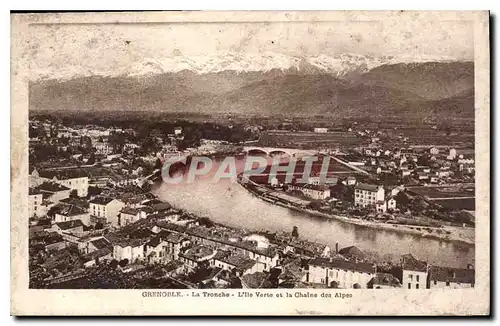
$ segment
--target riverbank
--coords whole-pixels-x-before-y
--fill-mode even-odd
[[[363,220],[342,215],[334,214],[329,214],[303,207],[297,206],[289,202],[274,200],[263,195],[247,186],[239,183],[243,188],[254,196],[269,203],[276,205],[295,211],[300,212],[314,216],[329,219],[335,219],[347,223],[371,228],[409,234],[425,238],[430,238],[449,242],[460,243],[468,245],[475,245],[475,229],[471,228],[447,226],[439,227],[420,226],[416,225],[395,224],[380,222]],[[261,187],[259,184],[253,184],[257,187]],[[247,181],[252,184],[252,181]]]

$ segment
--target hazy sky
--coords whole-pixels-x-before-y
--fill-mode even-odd
[[[147,24],[63,25],[41,25],[32,27],[31,40],[29,44],[28,55],[32,58],[30,66],[32,80],[43,74],[57,74],[65,71],[66,74],[100,74],[119,69],[134,62],[138,62],[146,58],[157,59],[178,56],[187,57],[218,53],[243,51],[254,54],[269,52],[298,56],[334,55],[344,53],[350,53],[377,56],[392,56],[404,58],[416,58],[473,60],[473,26],[464,22],[430,22],[426,24],[416,23],[410,20],[398,23],[394,21],[314,23],[299,22],[253,23],[240,24],[234,23]]]

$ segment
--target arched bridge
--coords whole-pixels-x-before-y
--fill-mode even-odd
[[[244,152],[250,155],[263,155],[276,156],[280,155],[297,156],[306,156],[315,155],[319,152],[315,150],[306,150],[290,148],[284,148],[266,147],[250,146],[246,146],[242,148]]]

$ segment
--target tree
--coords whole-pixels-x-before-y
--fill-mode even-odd
[[[292,237],[297,238],[299,237],[299,233],[298,228],[297,226],[294,226],[292,232]]]
[[[124,259],[119,262],[119,266],[123,268],[123,266],[124,268],[127,264],[128,266],[129,260],[125,258],[126,259]]]
[[[112,269],[116,269],[119,263],[118,262],[116,259],[113,259],[112,261],[111,259],[110,266]]]
[[[76,189],[74,189],[70,191],[69,196],[71,198],[78,198],[78,193]]]

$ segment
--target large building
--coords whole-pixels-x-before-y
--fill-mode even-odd
[[[295,185],[290,185],[289,189],[302,192],[304,195],[310,198],[317,200],[323,200],[328,198],[331,196],[330,189],[327,185],[307,184],[293,184]]]
[[[471,267],[466,269],[446,267],[434,266],[429,267],[429,288],[469,288],[474,287],[475,281],[475,270]]]
[[[38,171],[34,169],[31,175],[31,179],[30,183],[35,185],[39,185],[46,181],[52,181],[76,191],[78,196],[83,197],[87,196],[89,184],[89,179],[87,173],[81,169],[67,168],[69,169],[50,170],[46,170]]]
[[[385,202],[385,192],[383,186],[373,185],[368,184],[364,183],[358,183],[355,187],[355,193],[354,200],[355,206],[360,207],[375,206],[377,202]]]
[[[46,213],[45,209],[43,209],[44,207],[42,204],[43,199],[43,195],[41,191],[37,190],[38,189],[29,188],[28,206],[29,218],[38,218],[45,215]]]
[[[335,259],[317,258],[309,261],[309,268],[305,282],[322,284],[328,287],[337,288],[368,288],[369,282],[376,274],[376,266],[370,263],[347,261],[348,260]]]

